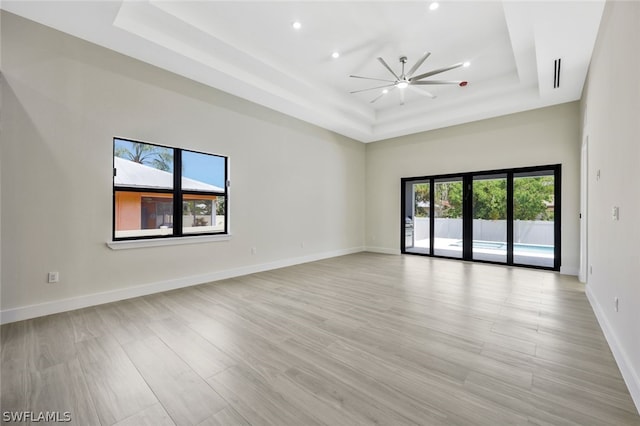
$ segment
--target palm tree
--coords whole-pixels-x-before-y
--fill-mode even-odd
[[[116,148],[114,154],[118,157],[122,158],[141,164],[148,165],[160,170],[167,171],[171,171],[173,166],[173,153],[171,149],[148,144],[133,142],[129,142],[131,148],[121,145]]]

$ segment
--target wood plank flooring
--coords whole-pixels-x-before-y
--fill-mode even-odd
[[[418,257],[360,253],[95,307],[4,325],[1,329],[1,411],[71,412],[72,424],[91,425],[493,425],[640,425],[640,419],[579,281],[550,272]]]

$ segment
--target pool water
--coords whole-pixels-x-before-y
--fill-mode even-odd
[[[514,243],[514,253],[522,254],[525,253],[531,253],[553,255],[554,253],[554,246],[550,245],[538,245],[532,244]],[[484,249],[506,251],[507,247],[506,242],[478,241],[476,239],[473,243],[473,249]],[[451,246],[462,247],[462,240],[461,240],[451,244]]]

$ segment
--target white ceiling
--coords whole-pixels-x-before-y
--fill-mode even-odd
[[[4,1],[0,7],[11,12],[303,120],[364,142],[369,142],[576,100],[580,98],[604,6],[604,0],[566,1],[441,1],[438,10],[430,11],[428,1],[166,1]],[[427,51],[432,53],[416,74],[467,60],[472,64],[437,75],[432,79],[467,80],[468,86],[427,86],[437,98],[433,99],[405,88],[405,105],[400,105],[399,88],[370,104],[381,91],[375,90],[354,94],[348,92],[384,84],[380,82],[349,78],[353,74],[383,79],[394,78],[375,58],[382,57],[399,73],[399,56],[407,56],[409,68]],[[562,58],[561,87],[553,89],[554,61]],[[303,24],[299,31],[292,28],[294,20]],[[341,52],[338,60],[331,57],[333,51]]]

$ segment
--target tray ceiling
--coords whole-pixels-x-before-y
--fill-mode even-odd
[[[109,1],[105,2],[4,1],[0,7],[16,14],[265,106],[363,142],[370,142],[580,99],[605,1],[441,1],[436,11],[429,8],[431,2],[369,1],[346,2],[340,1]],[[401,106],[398,88],[371,104],[381,91],[349,92],[385,84],[348,77],[353,74],[383,79],[394,78],[375,58],[382,57],[399,74],[399,56],[407,56],[409,68],[427,51],[432,53],[416,74],[468,60],[471,65],[440,74],[433,79],[466,80],[469,86],[427,86],[436,99],[422,95],[419,89],[405,90],[405,102]],[[554,89],[554,62],[561,58],[561,85]],[[300,29],[293,29],[293,22],[300,22]]]

